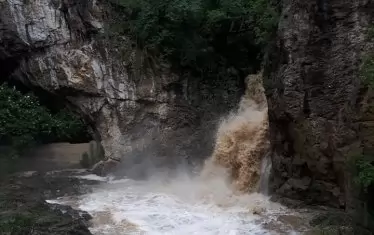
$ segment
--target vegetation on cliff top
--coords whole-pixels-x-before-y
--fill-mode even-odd
[[[157,60],[164,59],[179,69],[186,69],[199,75],[207,76],[211,75],[216,76],[238,75],[246,76],[251,72],[258,69],[261,63],[263,53],[277,25],[278,15],[276,8],[277,1],[267,0],[223,0],[217,1],[205,0],[112,0],[110,1],[120,8],[120,18],[112,26],[112,31],[120,35],[129,35],[136,44],[150,59],[156,55]]]

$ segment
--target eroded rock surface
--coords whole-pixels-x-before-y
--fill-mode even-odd
[[[203,80],[186,75],[172,73],[168,66],[158,65],[152,69],[144,68],[142,53],[134,49],[128,39],[121,38],[121,50],[112,44],[112,38],[107,35],[107,23],[113,15],[106,1],[94,0],[44,0],[34,1],[12,0],[0,0],[0,59],[7,69],[7,73],[12,74],[12,78],[22,81],[30,86],[37,87],[64,98],[66,102],[84,117],[94,130],[95,138],[101,140],[107,157],[115,161],[122,159],[130,159],[134,151],[143,152],[145,156],[155,152],[160,156],[170,156],[176,160],[178,155],[183,158],[187,156],[208,156],[211,141],[205,136],[212,136],[216,119],[227,112],[239,101],[244,85],[241,78],[223,78],[212,81]]]
[[[44,200],[64,196],[73,196],[88,192],[90,187],[97,182],[78,179],[70,177],[76,174],[86,174],[86,172],[70,171],[50,172],[46,174],[42,174],[35,172],[23,172],[10,176],[6,179],[1,179],[0,184],[0,234],[27,234],[46,235],[53,234],[60,235],[73,234],[90,235],[91,233],[88,229],[91,217],[89,214],[83,211],[75,210],[68,206],[53,204],[49,204]]]
[[[373,149],[374,139],[369,133],[373,133],[372,95],[362,84],[359,74],[359,66],[364,55],[373,49],[373,43],[367,38],[368,30],[374,19],[374,2],[366,0],[360,1],[339,0],[323,1],[285,0],[283,4],[277,39],[271,58],[266,67],[267,77],[265,82],[268,99],[270,124],[272,132],[272,142],[274,147],[273,162],[273,191],[281,195],[308,203],[323,204],[348,209],[352,206],[352,196],[354,192],[349,169],[349,161],[352,156],[369,152]]]

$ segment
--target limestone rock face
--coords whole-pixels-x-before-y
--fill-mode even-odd
[[[351,203],[353,189],[350,180],[349,161],[352,156],[367,153],[373,150],[373,139],[367,133],[373,133],[374,114],[369,111],[372,106],[372,94],[363,86],[359,74],[359,69],[362,57],[373,49],[373,44],[367,37],[369,27],[374,21],[374,2],[369,0],[358,1],[342,0],[319,1],[293,0],[285,0],[282,4],[282,12],[280,20],[277,39],[266,67],[266,78],[265,82],[269,107],[270,127],[272,131],[272,141],[274,149],[273,160],[273,191],[290,198],[348,209]]]
[[[121,47],[126,53],[124,58],[107,35],[108,18],[112,15],[106,1],[94,0],[40,0],[36,1],[14,0],[0,0],[0,61],[11,77],[33,87],[37,87],[64,98],[67,103],[84,117],[93,130],[97,139],[101,140],[106,156],[112,160],[129,159],[135,150],[164,156],[187,157],[210,155],[202,149],[209,149],[210,142],[206,136],[213,136],[215,122],[222,114],[226,114],[239,100],[244,85],[241,78],[219,79],[212,81],[195,78],[188,75],[172,73],[167,66],[160,65],[153,69],[134,69],[136,62],[142,66],[141,54],[131,46],[131,41],[122,37]]]

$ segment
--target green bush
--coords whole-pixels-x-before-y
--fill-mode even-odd
[[[246,76],[253,67],[258,66],[262,52],[270,39],[278,20],[278,14],[276,4],[269,0],[174,0],[110,0],[116,7],[120,6],[120,17],[110,30],[113,34],[130,36],[138,48],[142,50],[144,55],[152,61],[152,56],[157,56],[158,60],[165,59],[178,68],[185,68],[200,74],[216,76],[226,75],[228,69],[232,68]]]
[[[374,55],[370,54],[365,56],[364,57],[361,65],[360,72],[361,78],[363,82],[367,85],[372,86],[374,86]]]
[[[372,53],[367,53],[367,54],[363,56],[362,61],[360,68],[360,76],[362,81],[367,85],[371,87],[373,87],[374,85],[374,54]],[[368,26],[366,37],[367,41],[372,41],[374,38],[374,27],[372,24],[369,28]]]
[[[356,182],[362,186],[364,190],[368,190],[367,189],[370,185],[374,185],[374,157],[372,156],[361,156],[356,160],[357,174],[355,180]]]
[[[370,155],[361,155],[354,159],[355,164],[354,175],[355,175],[354,182],[361,188],[360,193],[360,199],[362,200],[363,206],[362,210],[360,214],[361,219],[360,223],[362,223],[366,226],[370,226],[374,228],[374,197],[373,199],[374,193],[374,156]]]
[[[8,148],[7,155],[16,156],[23,152],[25,149],[38,143],[63,140],[68,140],[72,138],[76,135],[84,132],[84,126],[81,120],[67,110],[62,110],[56,114],[52,114],[46,107],[42,106],[34,95],[30,94],[23,94],[15,89],[10,87],[6,84],[2,84],[0,87],[0,146],[12,146]]]
[[[12,219],[6,220],[1,219],[0,222],[0,234],[29,234],[29,231],[32,230],[32,226],[34,222],[32,218],[27,216],[21,215],[16,215],[11,218]]]
[[[362,208],[358,212],[359,218],[358,223],[362,224],[366,227],[374,228],[374,157],[371,153],[354,158],[355,167],[354,172],[355,177],[354,180],[357,185],[361,188],[359,197],[362,204]],[[364,54],[360,68],[359,73],[362,82],[368,87],[371,92],[374,86],[374,54],[371,52]],[[372,25],[367,28],[366,40],[369,42],[373,42],[374,38],[374,28]]]

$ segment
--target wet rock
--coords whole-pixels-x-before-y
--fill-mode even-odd
[[[371,235],[374,233],[368,229],[362,227],[357,225],[354,221],[352,216],[351,216],[346,213],[332,210],[330,211],[317,213],[314,217],[310,219],[309,223],[313,228],[309,230],[304,234],[309,235],[320,235],[324,234],[339,235]]]
[[[49,207],[53,210],[57,211],[58,210],[62,212],[63,214],[67,214],[70,216],[74,219],[83,219],[87,221],[91,220],[92,218],[92,216],[86,212],[80,210],[74,209],[73,210],[71,206],[56,204],[49,204]]]
[[[282,1],[282,10],[277,37],[265,69],[265,86],[269,107],[269,117],[272,143],[274,151],[272,159],[273,173],[272,188],[274,192],[293,199],[341,208],[353,208],[353,196],[357,191],[353,190],[351,181],[352,177],[347,170],[349,158],[355,155],[369,153],[373,148],[373,125],[367,125],[367,120],[373,120],[374,116],[369,110],[373,102],[373,94],[367,91],[361,80],[359,71],[362,58],[374,49],[373,41],[368,40],[367,34],[374,17],[374,6],[372,1],[356,1],[342,0],[320,1]]]
[[[22,172],[17,175],[17,177],[25,177],[27,178],[35,176],[39,174],[37,171],[24,171],[26,172]]]
[[[289,194],[291,191],[306,190],[309,186],[311,182],[311,178],[307,177],[305,177],[301,179],[289,179],[282,187],[278,189],[278,193],[285,195]]]
[[[93,166],[91,166],[93,167],[89,170],[93,173],[97,175],[102,176],[103,174],[103,170],[105,163],[106,162],[102,160],[98,162]]]
[[[95,164],[90,170],[91,172],[100,176],[104,176],[111,172],[115,169],[115,167],[119,166],[120,162],[120,161],[112,159],[106,159],[108,160],[103,160]]]
[[[271,197],[271,201],[277,202],[288,207],[289,208],[301,208],[305,206],[305,202],[301,200],[297,200],[291,199],[287,197],[282,197],[278,195],[274,195]]]
[[[88,228],[90,217],[86,212],[75,210],[68,206],[53,204],[49,204],[44,200],[69,195],[76,195],[82,193],[87,192],[89,186],[83,187],[82,180],[66,176],[67,172],[52,172],[46,175],[40,174],[31,174],[26,173],[16,174],[0,182],[0,234],[28,234],[47,235],[54,234],[58,235],[75,234],[87,235],[91,234]],[[89,183],[89,181],[85,181],[84,184]]]
[[[265,208],[260,207],[256,207],[252,209],[252,213],[255,215],[262,215],[266,212]]]

